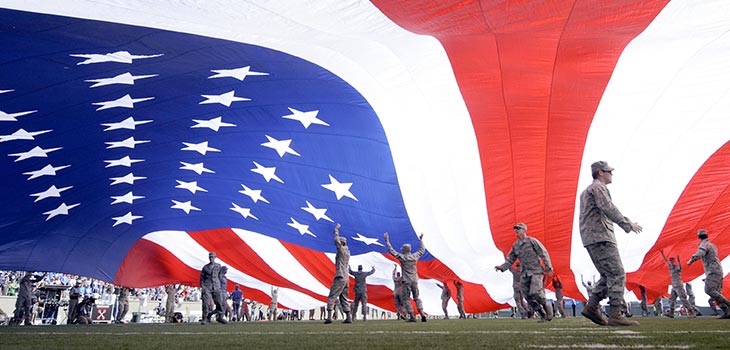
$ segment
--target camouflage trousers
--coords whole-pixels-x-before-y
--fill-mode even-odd
[[[414,314],[410,301],[411,295],[415,302],[417,310],[420,315],[425,315],[423,311],[422,302],[419,297],[418,281],[403,281],[402,299],[403,305],[409,315],[413,316]]]
[[[332,311],[334,308],[335,300],[339,300],[339,304],[343,311],[350,311],[349,304],[347,299],[348,293],[348,279],[340,276],[336,276],[333,280],[328,297],[327,308],[328,311]]]
[[[513,296],[517,308],[522,317],[526,317],[528,314],[528,307],[525,302],[521,289],[521,285],[517,285],[519,286],[513,286]]]
[[[673,313],[676,308],[676,303],[678,297],[686,310],[691,311],[699,311],[689,301],[685,290],[683,286],[675,286],[673,285],[669,300],[670,306],[670,313]]]
[[[593,288],[593,293],[601,300],[608,297],[610,306],[618,308],[622,305],[624,298],[624,292],[626,281],[625,271],[616,244],[611,242],[599,242],[586,246],[587,251],[600,275],[600,279],[595,284]]]
[[[730,307],[730,302],[722,295],[723,277],[721,274],[715,273],[706,274],[705,283],[705,293],[710,296],[710,301],[714,301],[720,306]],[[712,303],[709,304],[712,305]]]
[[[521,292],[533,310],[538,311],[542,310],[546,308],[546,298],[542,273],[537,275],[528,276],[522,275],[521,280]]]
[[[360,304],[362,304],[361,311],[361,312],[363,316],[367,316],[367,312],[368,310],[367,306],[368,300],[367,294],[363,292],[357,292],[355,293],[355,297],[353,300],[351,308],[351,312],[353,313],[353,318]]]

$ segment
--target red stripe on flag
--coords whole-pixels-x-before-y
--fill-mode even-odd
[[[119,268],[115,276],[114,284],[127,287],[138,288],[154,287],[163,285],[179,283],[194,286],[199,286],[200,275],[199,271],[191,268],[163,247],[155,243],[144,239],[139,239],[126,255]]]
[[[570,264],[575,196],[585,142],[594,114],[617,61],[626,45],[647,27],[667,4],[667,0],[539,2],[527,0],[504,2],[471,1],[455,4],[446,0],[423,1],[415,0],[373,0],[377,7],[397,24],[411,31],[436,36],[445,48],[474,126],[480,153],[491,229],[497,247],[506,253],[514,242],[513,223],[520,221],[528,223],[529,234],[541,240],[551,255],[555,270],[563,279],[565,296],[581,298]]]
[[[180,284],[199,287],[200,271],[192,268],[187,265],[166,249],[158,244],[142,238],[131,248],[121,264],[114,281],[115,285],[125,286],[135,288],[142,288],[153,287],[170,284]],[[270,303],[271,297],[267,294],[257,289],[250,288],[240,285],[245,297],[263,303]],[[233,285],[229,280],[229,286]]]
[[[193,232],[188,232],[191,237],[208,251],[216,252],[218,258],[225,262],[235,269],[244,273],[263,282],[268,283],[274,286],[286,288],[298,291],[319,300],[326,300],[326,298],[302,286],[296,284],[283,277],[264,260],[244,241],[230,229],[217,229],[215,230],[209,230]]]

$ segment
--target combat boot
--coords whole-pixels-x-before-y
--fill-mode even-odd
[[[550,321],[553,319],[554,315],[554,311],[552,307],[551,303],[545,303],[544,307],[546,312],[545,313],[545,319],[546,321]]]
[[[331,324],[332,322],[332,317],[331,319],[332,314],[332,310],[327,310],[327,318],[325,319],[324,324]]]
[[[599,309],[600,306],[598,297],[594,295],[591,295],[587,304],[586,304],[581,312],[582,315],[598,325],[604,326],[608,325],[608,322],[603,316]]]
[[[640,326],[639,322],[626,319],[621,313],[621,306],[610,306],[610,316],[607,322],[608,326]]]
[[[730,304],[721,304],[720,306],[723,312],[723,315],[720,316],[719,319],[730,319]]]
[[[345,312],[345,321],[344,319],[343,323],[352,323],[352,320],[350,312]]]

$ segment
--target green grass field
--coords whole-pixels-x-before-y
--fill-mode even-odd
[[[0,327],[0,349],[73,349],[77,350],[102,349],[299,349],[382,349],[406,348],[413,349],[592,349],[730,349],[730,321],[704,317],[693,319],[641,318],[633,317],[643,324],[638,327],[599,327],[582,318],[555,319],[551,322],[539,324],[534,320],[497,319],[431,320],[425,323],[409,323],[393,320],[357,321],[352,324],[343,324],[338,321],[327,326],[318,321],[233,323],[228,325],[210,324],[146,324],[69,326]]]

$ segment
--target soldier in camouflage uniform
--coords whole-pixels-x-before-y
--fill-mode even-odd
[[[693,305],[689,303],[687,295],[685,291],[681,276],[682,266],[677,262],[680,260],[679,255],[677,258],[671,257],[667,259],[662,249],[660,251],[661,255],[665,263],[669,269],[669,271],[672,283],[672,288],[669,301],[671,307],[663,315],[667,317],[673,318],[675,313],[676,303],[678,297],[686,310],[688,317],[694,318],[699,311]]]
[[[334,309],[335,301],[339,299],[338,303],[345,314],[345,319],[342,323],[351,323],[350,307],[347,298],[348,292],[349,274],[348,276],[349,266],[350,252],[346,242],[346,238],[339,236],[339,229],[342,225],[336,224],[334,231],[334,241],[337,251],[335,261],[336,272],[329,292],[327,306],[327,318],[324,323],[327,324],[332,323],[332,312]]]
[[[363,272],[363,266],[358,264],[358,270],[354,271],[348,268],[350,274],[354,276],[355,282],[354,287],[355,297],[351,309],[353,322],[356,318],[356,312],[358,308],[358,304],[362,302],[362,309],[363,321],[367,321],[367,310],[368,312],[367,303],[368,299],[367,294],[367,289],[366,278],[371,275],[375,272],[374,266],[371,266],[371,271],[367,272]]]
[[[397,318],[401,319],[405,319],[405,308],[403,300],[403,279],[401,273],[397,271],[397,264],[394,264],[394,268],[392,273],[392,277],[394,284],[394,290],[393,288],[394,296],[394,306],[395,304]]]
[[[594,286],[588,301],[581,314],[598,325],[621,326],[627,326],[640,325],[635,321],[626,320],[621,314],[626,278],[625,271],[619,253],[613,228],[615,222],[627,233],[633,231],[638,233],[642,231],[641,227],[624,216],[612,202],[607,186],[612,182],[612,168],[604,161],[598,161],[591,165],[592,176],[594,180],[580,195],[580,204],[579,225],[582,242],[600,275],[600,279]],[[599,308],[600,300],[609,297],[610,316],[607,321],[601,314]]]
[[[460,315],[459,318],[461,319],[465,319],[466,317],[463,304],[464,300],[464,288],[463,283],[455,279],[454,284],[456,289],[457,295],[457,309]]]
[[[503,264],[495,266],[495,270],[502,272],[508,270],[517,259],[521,261],[522,269],[520,278],[522,295],[527,299],[529,304],[541,317],[540,322],[550,321],[553,317],[553,311],[551,305],[547,303],[545,294],[543,278],[545,273],[551,274],[553,270],[549,255],[540,241],[532,237],[527,236],[527,226],[523,223],[518,223],[513,228],[518,239],[513,245]]]
[[[423,233],[419,237],[420,247],[416,253],[411,253],[411,248],[410,244],[403,244],[401,248],[401,254],[394,250],[389,241],[389,234],[386,232],[384,236],[388,250],[394,257],[400,261],[401,265],[403,284],[402,301],[405,308],[410,317],[408,322],[416,322],[415,316],[410,301],[411,294],[415,302],[417,310],[421,317],[422,322],[428,321],[423,310],[422,303],[419,297],[417,266],[417,261],[425,252],[425,247],[423,243]]]
[[[440,297],[442,304],[442,309],[444,313],[444,319],[449,319],[447,308],[449,300],[451,299],[451,291],[448,285],[448,283],[444,282],[444,284],[436,283],[437,286],[442,289],[442,292]]]
[[[556,300],[555,304],[558,312],[560,313],[560,317],[563,318],[567,317],[565,310],[565,305],[563,291],[562,292],[563,286],[562,282],[557,275],[555,275],[552,280],[552,284],[555,291]]]
[[[209,256],[209,263],[203,266],[201,270],[200,277],[201,295],[203,318],[200,324],[210,323],[213,315],[215,314],[218,322],[223,323],[227,323],[227,321],[222,317],[223,309],[220,298],[221,288],[220,277],[221,265],[215,262],[216,257],[216,253],[210,251]],[[215,306],[215,310],[211,310],[211,300]]]
[[[717,252],[717,248],[713,243],[708,240],[708,235],[706,230],[698,230],[698,237],[701,241],[698,246],[698,250],[686,264],[690,265],[701,258],[706,276],[705,281],[705,293],[711,297],[710,302],[715,301],[725,313],[719,318],[730,319],[730,302],[722,295],[723,271]]]
[[[516,262],[514,266],[509,269],[513,276],[513,297],[517,308],[520,314],[522,319],[526,319],[531,317],[529,308],[526,303],[521,288],[521,276],[522,270],[520,262]]]

